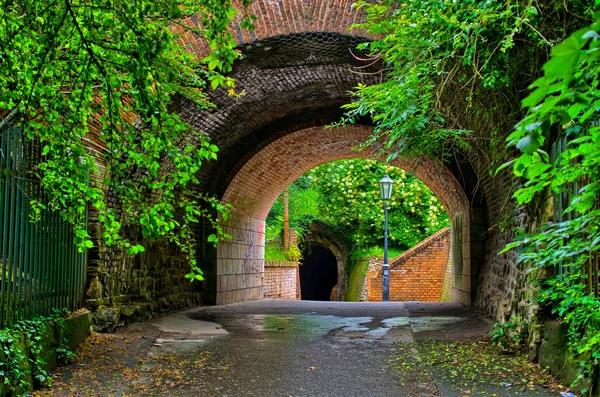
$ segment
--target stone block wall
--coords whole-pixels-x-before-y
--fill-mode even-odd
[[[478,288],[475,298],[475,305],[484,310],[493,318],[501,323],[508,319],[513,313],[527,319],[534,319],[538,307],[533,298],[536,292],[532,282],[528,282],[529,272],[525,265],[517,263],[518,250],[512,250],[501,255],[497,255],[505,246],[513,240],[515,230],[522,227],[527,228],[529,221],[526,209],[522,207],[518,207],[510,198],[516,186],[516,182],[509,173],[503,172],[494,178],[490,176],[482,177],[481,185],[487,199],[487,216],[490,227],[483,231],[486,237],[485,242],[481,249],[483,258],[478,280]]]
[[[115,246],[106,246],[102,237],[102,228],[95,210],[91,207],[88,211],[88,231],[95,246],[87,251],[87,285],[84,298],[86,307],[91,311],[95,331],[114,331],[116,327],[200,304],[203,300],[204,293],[200,282],[192,282],[184,277],[190,270],[189,264],[179,248],[165,239],[153,242],[144,242],[146,251],[134,256]],[[122,234],[134,241],[141,241],[139,230],[125,227]],[[97,166],[100,171],[99,178],[104,175],[104,164],[98,153],[96,157]],[[115,205],[115,200],[108,191],[109,205]]]
[[[265,234],[265,220],[244,216],[236,216],[235,213],[224,227],[224,232],[232,236],[232,240],[225,240],[219,243],[217,250],[217,289],[216,304],[224,304],[264,298],[264,256]]]
[[[405,252],[390,263],[390,301],[409,301],[413,300],[424,301],[440,301],[442,296],[442,288],[445,280],[449,276],[446,272],[450,249],[450,229],[446,228],[431,236]],[[371,265],[367,277],[368,301],[381,301],[382,291],[382,284],[381,265],[377,266]]]
[[[264,298],[285,299],[294,300],[299,299],[298,293],[299,287],[299,268],[298,270],[299,263],[296,261],[265,261],[264,286]]]

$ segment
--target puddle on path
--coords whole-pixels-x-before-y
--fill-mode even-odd
[[[395,317],[380,319],[365,316],[361,317],[350,317],[331,315],[307,314],[291,315],[265,314],[226,316],[222,317],[214,313],[188,313],[189,318],[202,321],[218,322],[226,330],[234,334],[241,333],[248,335],[255,334],[257,340],[263,340],[267,338],[271,340],[286,340],[290,338],[313,338],[329,336],[339,338],[377,340],[390,340],[406,342],[413,340],[410,328],[410,321],[408,317]]]

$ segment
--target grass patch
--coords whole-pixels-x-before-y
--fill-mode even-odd
[[[284,248],[277,245],[272,245],[268,244],[266,245],[265,246],[265,261],[288,261],[288,259],[285,251]]]
[[[375,246],[359,251],[357,257],[363,257],[367,256],[371,257],[375,257],[379,259],[383,259],[384,253],[383,247],[379,246]],[[402,254],[406,250],[395,248],[389,248],[388,251],[389,260],[391,260]]]

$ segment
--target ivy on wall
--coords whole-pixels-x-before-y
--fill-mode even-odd
[[[54,335],[54,329],[58,330],[58,340],[56,346],[51,346],[55,350],[59,361],[71,359],[75,355],[69,350],[66,340],[62,339],[64,320],[68,313],[66,310],[55,309],[54,313],[47,317],[38,317],[34,319],[20,322],[11,327],[0,331],[0,389],[0,393],[9,392],[16,396],[25,395],[32,387],[41,385],[50,386],[52,382],[52,378],[45,369],[48,363],[43,360],[44,354],[50,354],[43,350],[51,348],[50,343],[56,335]]]
[[[533,265],[543,275],[551,275],[539,279],[541,289],[539,300],[568,325],[570,350],[583,360],[577,382],[589,381],[592,386],[598,378],[598,366],[600,358],[600,298],[598,294],[598,255],[600,248],[600,62],[600,12],[594,15],[596,23],[577,31],[551,50],[551,59],[543,66],[544,74],[532,84],[530,95],[522,102],[528,112],[508,139],[509,145],[518,148],[520,155],[503,166],[511,166],[515,175],[523,178],[527,182],[514,194],[519,204],[528,204],[537,199],[547,203],[548,194],[569,194],[568,206],[564,209],[565,221],[554,223],[544,223],[540,228],[509,245],[504,251],[521,246],[519,260]],[[566,148],[555,160],[547,151],[552,141],[566,136],[568,141]]]

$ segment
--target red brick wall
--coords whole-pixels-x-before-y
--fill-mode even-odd
[[[291,261],[289,262],[265,261],[264,286],[264,298],[288,299],[293,300],[297,299],[298,279],[298,262]]]
[[[409,301],[413,300],[424,301],[441,301],[443,281],[450,276],[446,271],[450,247],[450,229],[446,228],[423,241],[393,260],[390,264],[390,301]],[[368,301],[381,301],[382,291],[382,285],[381,266],[370,269],[367,276],[368,296]]]

